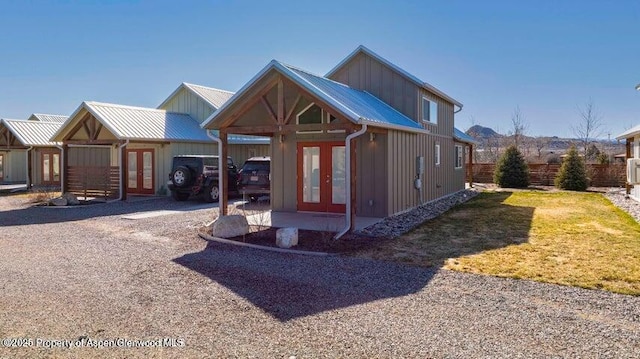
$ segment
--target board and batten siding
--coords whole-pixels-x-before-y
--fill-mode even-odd
[[[417,121],[419,116],[417,102],[420,92],[418,86],[386,65],[363,53],[359,53],[350,61],[345,64],[332,75],[331,79],[345,84],[353,88],[367,91],[380,99],[408,117]]]
[[[3,182],[13,183],[26,182],[27,178],[27,159],[26,150],[20,149],[13,149],[6,151],[0,151],[3,156]]]
[[[464,171],[454,169],[454,140],[450,137],[428,134],[420,134],[390,130],[388,134],[388,187],[387,192],[388,198],[387,215],[391,215],[405,211],[422,204],[464,189]],[[425,169],[422,179],[422,194],[413,187],[417,172],[416,158],[423,155]],[[435,165],[435,147],[436,143],[440,145],[440,165]]]
[[[161,109],[171,112],[185,113],[188,114],[197,121],[201,123],[211,115],[216,110],[199,97],[183,87],[177,94],[164,105]]]

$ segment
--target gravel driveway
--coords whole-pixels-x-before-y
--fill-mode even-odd
[[[303,358],[314,357],[517,358],[565,357],[640,358],[640,297],[516,280],[414,267],[347,257],[320,257],[289,255],[206,242],[196,235],[196,228],[213,219],[216,209],[181,211],[197,202],[177,203],[167,199],[93,205],[80,208],[29,208],[13,197],[0,197],[0,338],[27,338],[34,342],[29,348],[5,348],[18,341],[1,341],[0,358],[65,357],[172,357],[179,358],[236,357]],[[175,210],[177,214],[130,220],[123,216],[156,209]],[[83,347],[47,349],[45,345],[67,345],[79,342]],[[143,347],[111,347],[117,344]]]

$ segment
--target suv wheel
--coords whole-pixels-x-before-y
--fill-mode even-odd
[[[183,193],[175,191],[172,191],[172,198],[176,200],[177,201],[186,201],[189,197],[189,193]]]
[[[205,201],[211,203],[211,202],[215,202],[219,200],[220,194],[219,188],[217,185],[213,184],[209,186],[203,194]]]
[[[191,173],[189,169],[187,167],[183,166],[179,166],[174,172],[172,176],[172,180],[173,182],[176,187],[186,187],[191,179]]]

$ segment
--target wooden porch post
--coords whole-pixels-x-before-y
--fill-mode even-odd
[[[632,158],[632,139],[628,138],[626,140],[626,152],[625,161],[631,158]],[[625,182],[626,195],[629,196],[631,192],[631,184],[626,181]]]
[[[68,162],[68,151],[69,149],[68,144],[63,144],[62,147],[62,151],[61,155],[62,161],[62,170],[63,174],[61,178],[61,187],[62,193],[64,193],[68,192],[69,188],[68,181],[69,183],[68,177],[69,173],[68,168],[69,167]]]
[[[227,139],[227,133],[226,129],[219,129],[220,140],[222,141],[222,148],[219,159],[219,171],[221,171],[222,181],[222,185],[223,191],[220,192],[220,196],[219,201],[221,201],[222,207],[222,211],[221,216],[226,216],[228,213],[228,201],[227,196],[228,192],[228,175],[227,158],[228,154]]]
[[[120,177],[122,191],[121,196],[122,200],[127,200],[127,177],[128,159],[125,146],[123,146],[123,143],[120,143],[120,153],[121,163],[119,164],[121,167],[121,179]]]
[[[33,183],[32,175],[33,177],[32,164],[33,164],[32,155],[34,150],[33,148],[29,150],[27,150],[27,190],[28,192],[31,188]]]
[[[473,187],[473,144],[469,144],[469,162],[468,166],[469,172],[469,183],[470,187]]]
[[[357,184],[356,176],[357,172],[356,165],[357,164],[356,157],[356,139],[352,137],[350,145],[350,187],[351,185],[350,191],[349,198],[351,204],[350,209],[350,213],[345,215],[350,215],[350,226],[349,231],[351,232],[355,229],[356,211],[356,182]]]

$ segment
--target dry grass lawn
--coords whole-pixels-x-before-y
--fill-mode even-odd
[[[453,270],[532,280],[587,288],[602,289],[625,294],[640,295],[640,225],[631,216],[615,207],[600,194],[557,191],[497,191],[483,193],[466,203],[453,209],[442,216],[391,242],[358,254],[362,256],[397,261],[424,266],[441,266]]]

